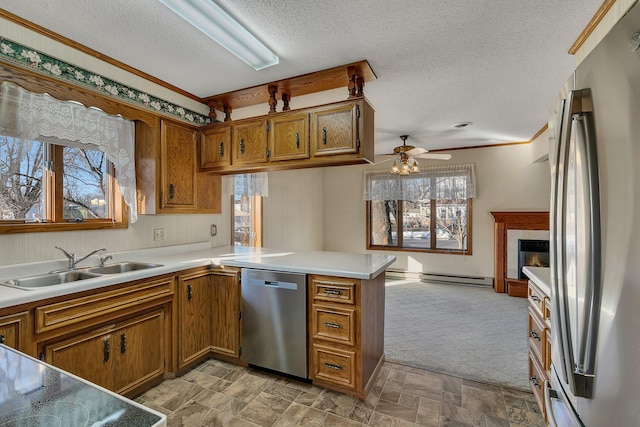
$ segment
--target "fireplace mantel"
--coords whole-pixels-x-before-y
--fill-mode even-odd
[[[503,293],[507,292],[507,230],[549,230],[549,212],[523,211],[498,211],[496,212],[490,212],[494,220],[494,288],[495,292]]]

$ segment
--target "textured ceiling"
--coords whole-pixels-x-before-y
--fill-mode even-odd
[[[412,135],[408,143],[429,149],[453,148],[529,140],[546,124],[548,109],[557,91],[573,70],[573,58],[566,52],[600,6],[603,0],[323,0],[217,0],[219,4],[280,56],[280,64],[261,71],[255,71],[183,21],[156,0],[0,0],[2,8],[200,97],[213,95],[366,59],[378,78],[365,86],[365,94],[376,109],[376,154],[387,153],[400,143],[399,134]],[[452,128],[453,123],[470,120],[474,125],[462,130]]]

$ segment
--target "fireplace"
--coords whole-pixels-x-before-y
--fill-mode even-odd
[[[549,267],[549,240],[534,240],[518,239],[518,277],[521,279],[527,279],[527,277],[522,271],[523,266],[545,267]]]

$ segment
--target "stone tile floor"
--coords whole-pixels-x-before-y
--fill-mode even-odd
[[[387,362],[383,366],[374,386],[364,400],[325,389],[294,379],[211,359],[179,378],[167,380],[137,398],[138,402],[167,415],[168,427],[186,426],[190,427],[215,426],[248,427],[319,426],[378,426],[401,427],[409,426],[462,427],[470,426],[491,427],[544,426],[544,422],[532,393],[477,382]]]

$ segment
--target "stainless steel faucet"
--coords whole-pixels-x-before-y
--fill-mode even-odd
[[[77,264],[91,256],[97,253],[102,251],[106,251],[106,248],[97,249],[91,252],[78,260],[75,253],[70,253],[65,250],[61,247],[55,246],[55,248],[63,252],[68,259],[69,260],[68,269],[72,270],[75,269]]]

